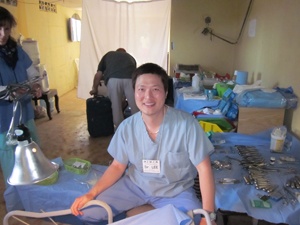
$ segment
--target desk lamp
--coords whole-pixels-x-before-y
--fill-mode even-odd
[[[15,150],[15,162],[13,170],[11,176],[7,180],[8,183],[12,185],[27,185],[37,183],[41,181],[46,179],[56,172],[59,166],[51,162],[45,157],[43,153],[39,147],[31,138],[29,130],[23,123],[15,129],[15,133],[17,137],[18,144]]]
[[[8,133],[7,134],[7,145],[17,145],[15,152],[15,162],[13,170],[11,176],[7,180],[8,183],[12,185],[27,185],[37,183],[46,179],[58,170],[58,165],[51,162],[45,157],[43,153],[40,149],[38,145],[32,140],[29,130],[22,122],[22,110],[20,113],[19,123],[17,127],[15,125],[16,113],[18,106],[21,106],[21,99],[25,96],[29,94],[31,90],[31,85],[41,80],[37,77],[21,84],[17,84],[9,85],[4,96],[9,98],[13,100],[13,115]]]

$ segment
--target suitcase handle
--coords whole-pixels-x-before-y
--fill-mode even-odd
[[[107,96],[101,95],[93,95],[93,98],[102,97],[100,98],[104,97],[105,98]]]

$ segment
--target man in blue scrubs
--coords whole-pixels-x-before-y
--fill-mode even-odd
[[[114,159],[112,163],[92,189],[84,195],[76,199],[71,207],[72,213],[80,218],[87,224],[93,224],[107,218],[106,211],[97,207],[80,210],[88,201],[95,199],[103,201],[109,204],[115,215],[141,205],[150,204],[156,209],[171,204],[184,212],[199,208],[205,209],[211,216],[212,224],[215,224],[215,205],[214,201],[215,191],[214,181],[209,154],[213,151],[213,146],[197,121],[193,116],[165,105],[168,87],[168,76],[164,69],[154,63],[146,63],[135,70],[132,80],[135,93],[135,100],[140,111],[122,122],[111,140],[108,151]],[[193,187],[196,174],[199,173],[200,186],[202,197],[202,206],[196,195]],[[206,224],[205,218],[200,221],[201,225]]]

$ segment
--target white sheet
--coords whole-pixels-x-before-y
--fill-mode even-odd
[[[113,223],[115,225],[142,225],[140,224],[147,225],[168,225],[166,224],[175,225],[175,224],[182,225],[187,225],[191,223],[192,221],[191,217],[179,210],[172,205],[167,205],[167,206],[157,209],[152,210],[141,214],[118,221]]]
[[[167,70],[167,58],[169,37],[170,21],[171,0],[164,0],[151,2],[135,3],[120,3],[101,0],[83,0],[82,9],[82,29],[80,49],[80,60],[78,86],[78,97],[85,99],[90,98],[89,92],[91,89],[94,75],[96,72],[99,61],[106,52],[122,47],[135,57],[138,65],[148,62],[153,62],[158,64]]]

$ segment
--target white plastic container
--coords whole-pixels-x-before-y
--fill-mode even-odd
[[[285,126],[279,126],[281,127],[276,127],[272,130],[271,135],[270,149],[275,152],[282,152],[283,150],[286,137],[287,130]]]
[[[271,138],[270,149],[273,151],[278,152],[282,152],[283,150],[283,148],[285,140],[285,135],[284,137],[280,136],[276,136],[272,134],[271,133]]]
[[[39,72],[41,78],[43,78],[40,82],[40,83],[42,90],[43,93],[47,93],[50,89],[49,84],[49,80],[46,68],[47,67],[43,64],[39,64],[36,68]]]
[[[200,78],[198,74],[196,73],[192,78],[192,86],[195,91],[200,91]]]
[[[23,50],[27,53],[32,61],[33,65],[37,65],[40,64],[40,55],[39,50],[38,43],[37,41],[30,38],[28,38],[22,41],[22,46]]]

